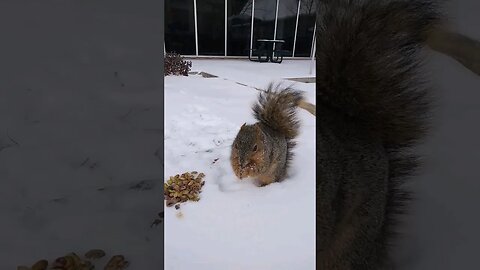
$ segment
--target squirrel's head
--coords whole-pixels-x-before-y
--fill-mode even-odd
[[[250,177],[254,177],[258,175],[265,161],[264,160],[265,147],[264,142],[264,135],[258,123],[257,124],[249,125],[243,124],[232,145],[231,161],[232,167],[235,173],[240,179]]]

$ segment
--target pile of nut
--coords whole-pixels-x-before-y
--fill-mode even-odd
[[[71,253],[61,257],[57,258],[52,264],[50,269],[67,270],[91,270],[95,269],[94,265],[90,260],[100,259],[106,255],[104,251],[99,249],[94,249],[87,252],[84,257],[89,260],[84,260],[74,253]],[[104,268],[104,270],[122,270],[127,268],[129,264],[122,255],[115,255],[109,260],[107,264]],[[48,268],[49,264],[47,260],[40,260],[31,267],[21,266],[17,267],[17,270],[45,270]]]
[[[206,182],[202,180],[205,176],[205,174],[192,171],[191,173],[187,172],[180,175],[178,174],[174,176],[170,177],[168,181],[164,183],[164,195],[166,202],[167,207],[170,207],[176,204],[176,209],[180,208],[178,204],[191,200],[192,201],[199,201],[200,199],[199,193],[201,193],[201,189]]]

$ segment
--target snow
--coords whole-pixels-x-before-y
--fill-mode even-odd
[[[230,146],[241,124],[254,122],[250,107],[259,92],[253,88],[240,85],[235,82],[259,88],[265,87],[270,81],[280,81],[282,77],[308,75],[309,61],[286,61],[282,64],[256,63],[245,60],[193,60],[192,70],[206,72],[219,78],[204,78],[199,75],[184,77],[169,76],[165,78],[165,177],[188,171],[205,172],[205,183],[199,202],[182,204],[179,211],[172,207],[165,209],[165,268],[170,270],[197,269],[219,270],[228,269],[314,269],[315,249],[315,117],[302,110],[297,111],[302,124],[290,177],[281,183],[275,183],[262,188],[257,187],[249,180],[238,180],[234,175],[229,163]],[[305,91],[309,100],[314,104],[314,84],[296,83],[297,88]]]
[[[163,264],[161,252],[163,234],[160,228],[149,228],[162,206],[161,188],[163,170],[161,160],[153,154],[162,144],[162,87],[161,72],[162,40],[158,33],[161,4],[154,1],[146,5],[131,5],[129,1],[41,1],[25,1],[7,0],[0,3],[0,30],[2,37],[0,48],[0,98],[0,269],[15,269],[19,265],[31,265],[39,259],[53,260],[70,252],[82,253],[95,248],[104,249],[108,257],[122,253],[131,263],[130,270],[157,269]],[[105,260],[98,262],[96,269],[103,269]],[[143,189],[134,187],[143,182]]]

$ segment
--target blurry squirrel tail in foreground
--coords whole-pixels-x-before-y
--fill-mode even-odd
[[[298,134],[300,125],[296,115],[296,110],[300,102],[304,102],[301,92],[296,91],[289,87],[283,87],[279,85],[270,84],[267,90],[259,94],[257,103],[252,106],[254,116],[258,122],[251,125],[244,124],[240,129],[232,145],[231,159],[231,163],[234,173],[241,179],[249,177],[254,177],[258,185],[263,186],[274,182],[283,180],[286,176],[289,163],[293,155],[292,149],[295,145],[294,139]]]
[[[424,45],[430,29],[440,21],[435,2],[428,0],[318,0],[316,64],[317,84],[317,156],[317,242],[317,269],[336,270],[390,269],[389,251],[397,219],[409,199],[409,193],[402,187],[408,176],[412,175],[418,165],[418,159],[413,150],[417,142],[422,139],[428,130],[429,92],[419,77],[419,53]]]

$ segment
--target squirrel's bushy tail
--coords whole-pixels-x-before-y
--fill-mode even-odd
[[[426,115],[429,103],[428,92],[417,75],[419,63],[418,52],[423,45],[432,26],[438,22],[435,2],[430,0],[320,0],[318,25],[317,54],[317,102],[335,107],[341,112],[362,122],[375,134],[381,136],[386,147],[393,148],[409,146],[423,136],[426,130]]]
[[[382,141],[389,158],[389,176],[387,201],[383,234],[378,238],[379,250],[384,251],[392,233],[396,214],[400,213],[410,194],[401,187],[406,178],[414,172],[418,164],[416,155],[410,150],[426,134],[430,98],[428,89],[418,75],[420,66],[419,53],[425,43],[429,30],[440,21],[436,2],[428,0],[320,0],[318,9],[316,62],[317,86],[317,105],[327,107],[348,118],[360,123],[371,135]]]
[[[290,87],[285,87],[280,84],[271,83],[264,92],[259,93],[258,102],[252,106],[253,112],[256,119],[270,128],[283,134],[287,140],[293,140],[298,134],[300,124],[296,116],[296,109],[300,101],[303,100],[303,96],[301,92],[295,90]]]

